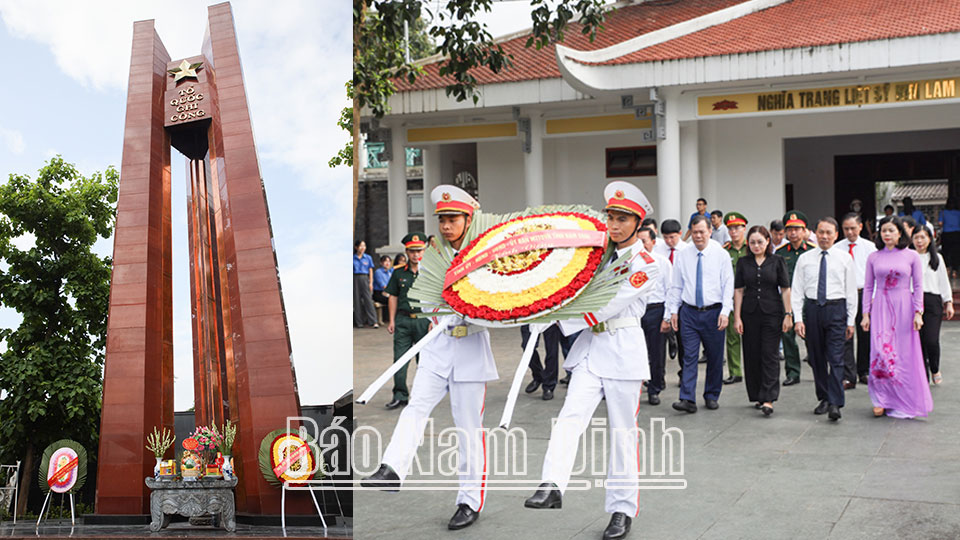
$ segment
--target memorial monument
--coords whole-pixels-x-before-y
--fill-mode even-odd
[[[269,216],[252,130],[230,3],[209,6],[207,31],[199,55],[172,61],[149,19],[134,24],[115,237],[106,351],[96,502],[97,514],[149,514],[149,493],[143,478],[153,475],[155,459],[145,447],[145,435],[155,427],[173,428],[173,380],[171,230],[171,146],[186,156],[189,182],[188,218],[196,425],[222,425],[229,418],[239,427],[234,449],[237,511],[256,514],[279,514],[280,492],[263,481],[256,458],[261,437],[285,424],[287,417],[299,416],[300,407]]]

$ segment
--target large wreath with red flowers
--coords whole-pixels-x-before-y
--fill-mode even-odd
[[[526,319],[557,308],[580,293],[593,276],[604,254],[606,225],[585,213],[564,212],[518,217],[492,227],[471,241],[452,261],[442,297],[454,311],[468,318],[495,321]],[[449,276],[458,269],[463,269],[462,275]]]

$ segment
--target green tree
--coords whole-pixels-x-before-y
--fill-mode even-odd
[[[476,20],[479,13],[491,11],[494,0],[444,0],[436,10],[426,0],[354,0],[354,67],[352,85],[347,93],[353,101],[352,122],[341,118],[337,124],[353,133],[353,142],[331,159],[329,165],[349,164],[353,166],[354,198],[354,215],[356,211],[359,174],[359,110],[366,106],[377,119],[388,113],[388,100],[396,91],[395,79],[405,79],[412,84],[422,72],[413,55],[407,60],[404,45],[405,22],[408,28],[422,27],[435,44],[434,53],[443,55],[438,74],[451,80],[444,92],[458,101],[470,99],[477,103],[475,69],[483,67],[497,74],[511,65],[512,58],[493,37],[485,24]],[[571,22],[579,23],[581,32],[592,40],[601,29],[605,16],[605,0],[528,0],[531,7],[531,33],[524,46],[539,49],[553,42],[562,42]]]
[[[41,168],[35,181],[25,175],[11,174],[0,190],[0,304],[19,313],[23,320],[16,329],[0,329],[6,348],[0,355],[0,388],[6,396],[0,401],[0,457],[5,462],[21,458],[23,472],[19,501],[23,512],[37,466],[35,459],[50,442],[66,437],[78,441],[96,457],[102,390],[102,378],[111,269],[111,258],[97,256],[91,249],[98,239],[112,236],[119,174],[112,167],[86,178],[58,155]]]

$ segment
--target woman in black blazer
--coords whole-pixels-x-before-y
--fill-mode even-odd
[[[747,241],[750,253],[738,260],[734,275],[734,323],[736,331],[743,336],[743,368],[748,397],[767,416],[773,413],[773,402],[777,400],[779,393],[779,345],[783,332],[789,331],[793,325],[792,320],[789,277],[785,261],[781,256],[774,254],[767,229],[758,225],[748,230]]]

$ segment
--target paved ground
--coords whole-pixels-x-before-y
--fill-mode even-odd
[[[641,514],[634,522],[630,538],[712,539],[741,538],[771,539],[784,538],[960,538],[960,361],[960,323],[948,323],[943,331],[945,383],[932,389],[935,409],[927,420],[874,419],[865,385],[848,391],[842,420],[836,424],[811,413],[816,404],[810,368],[804,364],[801,384],[783,388],[773,416],[765,418],[748,403],[743,383],[725,386],[716,412],[703,408],[696,414],[677,413],[669,406],[677,397],[676,369],[670,369],[661,406],[642,405],[639,426],[648,427],[651,418],[664,418],[667,426],[683,430],[686,490],[643,490]],[[446,531],[446,523],[455,509],[452,491],[356,492],[355,538],[546,538],[599,539],[609,517],[603,510],[603,488],[567,492],[561,510],[528,510],[522,502],[533,491],[490,491],[479,522],[460,532]],[[539,393],[520,395],[513,424],[527,432],[527,480],[537,485],[551,421],[562,405],[566,387],[559,386],[554,401],[542,402]],[[498,330],[491,335],[501,379],[488,385],[484,425],[492,428],[498,422],[520,351],[519,331]],[[391,338],[384,329],[354,330],[355,389],[358,395],[391,361]],[[372,426],[389,436],[400,411],[386,411],[382,405],[391,398],[389,382],[368,405],[355,408],[356,426]],[[437,429],[453,425],[446,397],[433,412]],[[591,481],[604,477],[588,473],[573,478]],[[600,403],[594,418],[605,418],[605,405]],[[703,367],[701,363],[700,388],[702,392]]]

